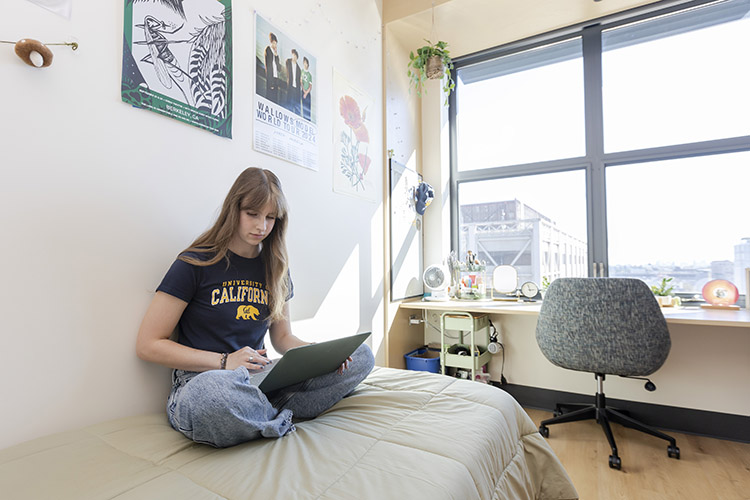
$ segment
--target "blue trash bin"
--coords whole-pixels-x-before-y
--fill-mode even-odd
[[[439,373],[440,369],[440,349],[432,349],[425,346],[414,350],[404,355],[407,370],[424,371],[435,373]]]

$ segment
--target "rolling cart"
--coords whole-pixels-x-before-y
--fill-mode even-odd
[[[441,373],[445,375],[447,367],[452,367],[471,370],[471,380],[476,380],[476,373],[491,360],[491,356],[486,347],[489,342],[489,317],[485,314],[475,316],[467,312],[449,311],[443,313],[440,320],[441,342],[440,361]],[[454,330],[459,331],[459,343],[454,346],[457,352],[449,352],[449,344],[446,344],[446,330]],[[469,345],[464,342],[466,332],[469,332]],[[478,337],[484,341],[484,345],[480,347],[477,343]]]

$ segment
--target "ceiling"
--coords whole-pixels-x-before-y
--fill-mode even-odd
[[[396,36],[399,45],[409,48],[424,45],[424,38],[434,42],[441,40],[448,42],[452,57],[461,56],[513,41],[620,12],[632,8],[657,2],[653,0],[604,0],[597,2],[592,0],[411,0],[383,0],[384,19],[387,23],[387,36]]]

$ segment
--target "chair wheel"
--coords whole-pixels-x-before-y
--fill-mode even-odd
[[[680,459],[680,451],[679,447],[671,445],[669,445],[667,449],[668,451],[668,456],[671,458]]]
[[[609,458],[609,467],[615,469],[620,470],[621,468],[621,460],[619,456],[614,455],[610,455]]]
[[[557,417],[562,415],[564,413],[559,409],[555,409],[553,412],[553,417]]]
[[[543,437],[548,438],[549,436],[549,428],[546,426],[543,425],[539,427],[539,432]]]

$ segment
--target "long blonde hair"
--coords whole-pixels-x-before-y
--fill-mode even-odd
[[[283,320],[283,307],[292,288],[288,278],[288,256],[286,246],[286,232],[288,224],[288,207],[278,177],[269,170],[251,167],[243,171],[238,177],[225,198],[221,211],[213,227],[197,238],[178,258],[192,265],[203,266],[213,265],[226,258],[229,263],[227,253],[229,245],[238,230],[241,210],[260,210],[270,202],[276,209],[276,219],[272,232],[262,241],[261,252],[265,268],[266,285],[269,293],[269,321]],[[211,255],[207,260],[200,260],[183,253],[190,252]]]

